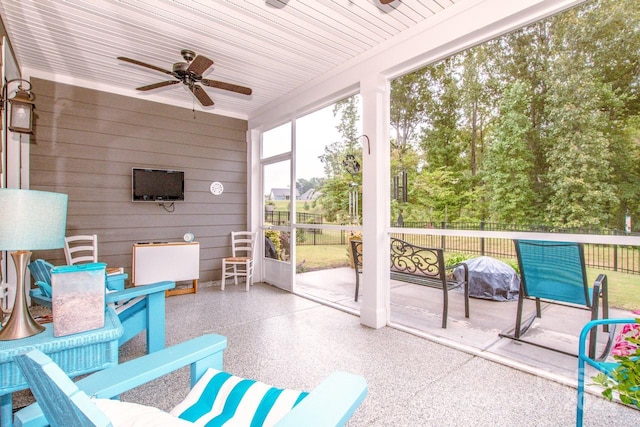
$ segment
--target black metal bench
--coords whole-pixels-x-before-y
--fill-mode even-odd
[[[461,263],[446,267],[444,261],[444,251],[439,248],[430,248],[418,246],[392,236],[390,250],[390,279],[414,284],[442,289],[443,293],[443,305],[442,328],[446,328],[448,313],[448,291],[455,288],[464,287],[465,309],[465,317],[469,318],[469,298],[468,269],[465,263]],[[356,286],[355,301],[358,301],[359,285],[359,274],[362,270],[362,241],[352,240],[351,247],[356,275]],[[453,278],[453,274],[446,274],[460,265],[464,271],[464,279],[460,281]]]

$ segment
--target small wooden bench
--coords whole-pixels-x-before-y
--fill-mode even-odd
[[[439,248],[430,248],[418,246],[392,236],[390,250],[390,279],[414,284],[442,289],[443,293],[443,305],[442,328],[446,328],[448,313],[448,291],[455,288],[464,287],[465,309],[465,317],[469,318],[469,298],[468,269],[465,263],[459,263],[446,268],[444,260],[444,251]],[[355,301],[358,301],[359,285],[359,274],[362,270],[362,241],[352,240],[351,247],[356,275],[356,288]],[[464,279],[460,281],[453,278],[453,269],[460,266],[464,271]]]

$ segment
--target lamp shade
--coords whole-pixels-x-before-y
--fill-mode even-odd
[[[66,229],[67,203],[69,197],[65,194],[31,190],[13,189],[0,189],[0,250],[10,251],[55,249],[63,247]]]

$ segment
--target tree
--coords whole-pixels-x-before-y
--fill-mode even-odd
[[[613,96],[609,85],[600,83],[588,70],[577,71],[573,68],[565,73],[559,71],[554,85],[550,90],[550,115],[553,122],[549,135],[554,142],[546,155],[549,165],[548,182],[551,192],[546,214],[548,223],[557,226],[570,227],[602,226],[607,224],[611,216],[611,208],[619,203],[612,180],[610,160],[611,156],[609,140],[606,136],[606,129],[608,125],[608,115],[601,107],[602,102]]]
[[[451,221],[463,219],[465,210],[468,206],[473,195],[471,191],[460,186],[460,178],[459,174],[445,167],[433,170],[424,170],[415,177],[414,187],[413,202],[405,207],[403,214],[405,221],[428,221],[432,222]]]
[[[608,142],[610,175],[609,182],[613,186],[617,202],[608,207],[612,220],[610,227],[615,228],[624,228],[624,216],[628,211],[635,217],[640,216],[639,202],[640,198],[640,172],[638,167],[640,155],[640,147],[638,143],[638,127],[640,116],[640,39],[640,8],[638,2],[633,0],[600,0],[587,3],[582,7],[558,16],[554,28],[553,39],[558,41],[558,50],[570,52],[572,61],[581,60],[580,68],[591,70],[588,79],[594,79],[601,85],[606,85],[606,90],[599,95],[599,110],[607,116],[606,123],[599,128]]]
[[[338,102],[334,105],[333,116],[340,116],[340,121],[336,127],[343,136],[343,140],[335,142],[325,147],[325,152],[320,158],[324,165],[326,177],[322,186],[319,201],[323,206],[326,219],[332,221],[345,222],[350,213],[349,200],[349,194],[354,188],[361,192],[361,173],[359,169],[362,161],[362,149],[357,125],[359,121],[358,98],[354,96]],[[355,162],[359,166],[354,169]]]
[[[411,213],[414,200],[415,188],[414,181],[424,162],[421,158],[419,144],[419,138],[427,117],[427,105],[433,101],[429,85],[431,81],[430,75],[431,69],[428,67],[391,81],[391,96],[390,115],[391,137],[390,145],[391,168],[390,173],[392,181],[390,185],[394,188],[397,180],[405,174],[408,188],[403,189],[410,204],[406,205],[402,200],[392,199],[391,208],[392,218],[397,218],[401,213],[406,221],[422,221],[422,217],[417,218]]]
[[[471,175],[475,176],[482,161],[482,155],[484,148],[485,127],[490,123],[494,102],[492,88],[499,84],[495,79],[495,65],[492,59],[492,42],[488,43],[466,51],[462,53],[462,76],[460,84],[460,92],[463,116],[467,132],[463,138],[467,140],[467,156]]]
[[[462,212],[469,212],[468,206],[472,205],[469,195],[473,195],[473,187],[470,178],[467,160],[469,156],[468,134],[462,108],[461,76],[463,65],[460,56],[454,56],[428,68],[429,88],[431,92],[430,101],[426,107],[429,119],[422,132],[420,146],[424,155],[425,168],[423,168],[424,180],[436,187],[429,192],[434,196],[451,195],[456,201],[447,202],[443,199],[430,205],[430,216],[445,218],[450,221],[460,219]],[[442,179],[432,179],[440,175]]]
[[[541,212],[545,209],[549,195],[549,190],[545,179],[549,167],[546,156],[547,144],[551,141],[544,136],[550,126],[547,109],[547,96],[550,70],[554,64],[553,58],[556,54],[551,52],[550,41],[550,28],[553,24],[554,17],[549,19],[537,22],[505,36],[495,41],[492,51],[495,56],[494,60],[498,69],[501,81],[505,82],[493,95],[499,100],[505,87],[514,81],[525,82],[529,91],[529,96],[528,116],[530,124],[530,131],[527,135],[527,148],[532,156],[531,161],[534,175],[531,182],[535,198],[531,200],[533,211]]]
[[[328,179],[342,174],[344,170],[343,162],[345,155],[351,154],[353,155],[357,154],[358,146],[360,142],[358,138],[357,124],[359,120],[357,97],[353,96],[337,102],[334,106],[333,111],[334,117],[339,116],[340,120],[336,128],[342,135],[343,139],[340,141],[336,141],[324,148],[324,154],[320,156],[320,160],[324,163],[325,175]]]
[[[464,168],[461,155],[465,150],[464,144],[460,137],[459,127],[460,123],[460,94],[458,86],[459,76],[459,68],[458,57],[451,57],[436,65],[430,67],[432,100],[427,107],[429,118],[428,126],[424,129],[421,140],[421,145],[426,157],[426,169],[434,170],[444,167],[459,170]]]
[[[529,114],[531,99],[530,95],[531,91],[528,82],[516,81],[505,89],[500,105],[500,114],[491,133],[491,144],[483,165],[484,173],[483,175],[489,200],[489,210],[492,220],[513,223],[532,223],[539,219],[534,209],[535,205],[534,184],[535,174],[533,153],[529,150],[528,137],[532,130],[532,125]]]
[[[404,153],[416,146],[418,137],[422,127],[425,123],[427,118],[427,105],[433,101],[429,87],[430,80],[428,75],[431,70],[427,68],[406,75],[392,81],[391,86],[390,123],[392,131],[391,146],[392,152],[395,152],[398,159],[402,159]]]

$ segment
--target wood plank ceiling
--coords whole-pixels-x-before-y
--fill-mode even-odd
[[[343,64],[391,42],[393,38],[462,0],[396,0],[387,5],[377,0],[36,0],[0,0],[0,14],[24,75],[44,78],[118,93],[247,119],[260,108]],[[171,71],[173,62],[182,62],[181,49],[190,49],[215,61],[202,77],[250,87],[254,91],[250,97],[212,88],[204,88],[216,105],[209,107],[200,106],[185,85],[173,85],[145,92],[135,91],[137,87],[174,79],[158,71],[117,60],[118,55],[131,58]]]

